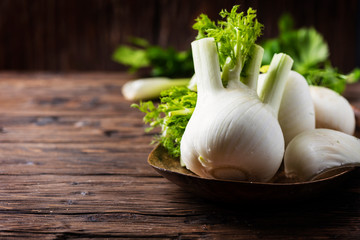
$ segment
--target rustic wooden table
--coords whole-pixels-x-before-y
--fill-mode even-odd
[[[321,239],[333,238],[344,239],[354,239],[360,236],[360,177],[354,177],[346,185],[343,190],[323,199],[307,202],[270,207],[218,204],[206,201],[189,193],[158,175],[147,163],[147,157],[153,146],[149,145],[153,136],[144,133],[141,113],[129,107],[130,103],[124,100],[120,93],[121,86],[130,78],[125,74],[94,73],[84,74],[38,74],[0,73],[0,238],[72,239],[77,238],[168,238],[188,239],[193,238],[226,239],[302,239],[306,238]],[[346,96],[360,108],[360,85],[356,85],[347,91]]]

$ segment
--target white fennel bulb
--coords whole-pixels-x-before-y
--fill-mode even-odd
[[[156,98],[160,96],[161,91],[168,89],[174,86],[186,86],[190,81],[190,79],[172,79],[164,77],[155,77],[153,78],[148,78],[140,79],[129,81],[122,86],[122,94],[126,100],[133,101],[144,100]]]
[[[304,131],[310,130],[315,128],[315,117],[314,108],[310,92],[309,86],[306,80],[302,75],[295,71],[291,71],[287,77],[284,92],[282,97],[278,115],[278,120],[282,129],[286,146],[295,136]],[[260,74],[259,77],[259,82],[257,90],[259,92],[263,86],[263,84],[266,74]]]
[[[340,131],[348,134],[353,135],[356,127],[354,111],[348,101],[342,96],[336,92],[330,89],[324,87],[314,86],[310,86],[310,90],[315,110],[316,128],[326,128]]]
[[[198,97],[196,107],[183,135],[180,146],[181,154],[181,160],[187,168],[200,176],[210,178],[265,182],[270,180],[278,170],[284,154],[284,143],[282,131],[276,117],[283,89],[285,84],[274,79],[285,79],[292,66],[292,59],[283,53],[275,56],[269,70],[274,74],[267,83],[268,88],[264,90],[261,101],[254,90],[239,81],[239,77],[229,80],[229,88],[224,88],[222,84],[216,45],[213,38],[205,38],[193,42],[192,46],[195,72],[197,80]]]
[[[304,131],[315,129],[315,115],[314,108],[308,84],[305,78],[300,74],[294,71],[291,71],[287,80],[282,100],[280,106],[278,118],[281,127],[283,131],[286,146],[291,141],[295,136]]]
[[[306,131],[295,137],[289,144],[286,149],[284,159],[284,168],[286,176],[301,181],[306,181],[310,180],[319,174],[327,170],[342,166],[351,165],[360,165],[360,140],[355,137],[336,130],[326,129],[313,129],[315,130]]]

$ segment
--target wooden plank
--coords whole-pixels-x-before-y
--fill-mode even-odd
[[[102,143],[83,143],[79,144],[75,143],[60,144],[44,143],[29,144],[25,143],[16,144],[12,143],[6,143],[0,144],[0,163],[1,165],[0,174],[9,175],[31,175],[48,174],[71,175],[108,175],[112,174],[135,175],[156,175],[153,171],[147,164],[147,157],[152,148],[147,142],[138,144],[135,140],[131,145],[124,142]]]
[[[0,115],[19,114],[60,115],[64,114],[69,115],[88,115],[95,114],[102,115],[106,114],[109,115],[120,114],[120,111],[129,109],[130,103],[124,100],[121,95],[121,87],[123,83],[131,78],[120,75],[108,74],[105,76],[93,74],[85,74],[75,78],[70,75],[44,75],[44,77],[40,77],[36,74],[25,77],[28,75],[19,75],[16,79],[12,78],[7,78],[8,74],[2,74],[0,77],[3,81],[0,82],[0,99],[2,103],[0,111]],[[68,79],[68,81],[62,81],[63,77]],[[106,79],[101,81],[102,76]]]
[[[359,225],[359,219],[355,217],[359,212],[359,208],[348,201],[342,201],[334,196],[336,201],[313,203],[305,206],[300,204],[296,207],[283,207],[269,208],[245,206],[234,206],[214,205],[200,200],[175,188],[168,183],[161,184],[162,179],[158,178],[143,179],[133,178],[134,182],[126,184],[110,178],[97,178],[89,180],[85,178],[54,178],[55,183],[51,184],[43,175],[42,180],[30,179],[27,185],[14,190],[0,200],[8,203],[1,207],[0,221],[3,225],[1,234],[31,233],[65,237],[126,237],[130,238],[145,237],[173,238],[178,237],[205,237],[209,238],[220,237],[236,237],[240,239],[256,239],[260,238],[273,239],[279,238],[296,239],[303,238],[321,239],[325,236],[343,238],[352,238],[358,236],[358,231],[353,226]],[[151,188],[156,187],[157,191],[152,194],[139,188],[145,182],[150,182],[142,187]],[[59,193],[63,188],[67,188],[63,195]],[[11,194],[16,195],[16,200],[12,200]],[[343,218],[344,214],[353,218]],[[23,194],[23,189],[30,189]]]
[[[130,103],[124,100],[119,92],[122,84],[131,77],[123,74],[28,74],[0,73],[0,239],[58,239],[119,238],[123,239],[144,238],[171,239],[175,238],[244,239],[323,239],[327,238],[356,239],[360,234],[358,227],[360,223],[360,178],[353,178],[341,191],[328,195],[321,201],[300,202],[274,206],[266,206],[237,204],[233,205],[210,202],[190,193],[161,177],[147,164],[147,157],[153,146],[149,145],[153,135],[144,133],[141,113],[129,107]],[[347,90],[347,95],[357,103],[358,91],[355,87]],[[98,98],[96,104],[88,104],[94,98]]]
[[[360,222],[358,217],[359,209],[357,205],[352,204],[349,200],[358,201],[360,197],[342,195],[336,196],[329,202],[314,202],[308,205],[300,204],[296,207],[286,206],[273,208],[257,206],[247,206],[215,205],[203,201],[175,187],[161,178],[118,177],[110,176],[51,176],[40,175],[29,177],[25,185],[17,176],[1,177],[0,202],[0,210],[1,234],[29,233],[60,236],[125,237],[133,238],[138,237],[197,237],[236,236],[241,239],[254,239],[262,236],[271,239],[281,238],[296,239],[300,237],[311,237],[321,240],[323,236],[352,237],[357,236],[358,232],[353,226],[357,226]],[[155,187],[157,191],[147,191]],[[353,218],[343,218],[344,214]],[[347,197],[343,201],[340,197]]]
[[[0,142],[105,142],[112,142],[127,139],[141,140],[137,138],[142,137],[150,142],[151,134],[144,134],[145,127],[140,116],[136,115],[132,116],[119,116],[115,114],[112,116],[69,116],[60,116],[58,112],[56,115],[47,115],[43,116],[39,115],[21,116],[13,116],[0,117],[0,125],[1,129],[0,138]]]

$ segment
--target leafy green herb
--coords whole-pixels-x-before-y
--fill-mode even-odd
[[[218,46],[219,59],[222,70],[227,69],[231,69],[236,65],[238,61],[241,61],[241,67],[245,64],[248,59],[251,52],[250,52],[256,40],[261,34],[263,25],[256,20],[256,10],[249,8],[246,15],[242,12],[238,13],[239,6],[237,5],[232,8],[230,12],[223,10],[219,13],[223,20],[219,20],[217,24],[209,19],[207,15],[202,14],[197,18],[193,28],[198,31],[197,39],[208,37],[213,37]],[[239,47],[241,51],[236,51]]]
[[[329,57],[330,54],[328,45],[320,33],[313,28],[307,28],[293,29],[293,18],[288,14],[284,14],[280,19],[278,24],[279,28],[279,36],[274,39],[269,39],[262,43],[264,50],[263,65],[268,65],[270,62],[273,55],[279,52],[283,52],[289,55],[293,58],[294,62],[293,69],[305,77],[310,85],[315,85],[327,87],[339,93],[343,92],[347,83],[358,81],[360,77],[359,69],[355,69],[347,75],[341,73],[331,65]]]
[[[129,70],[132,74],[142,68],[151,68],[151,76],[155,77],[159,76],[163,77],[176,78],[190,77],[194,74],[191,50],[183,51],[178,51],[171,47],[167,48],[163,48],[159,46],[150,45],[145,39],[139,38],[133,38],[131,42],[132,46],[122,45],[117,48],[113,54],[112,58],[114,61],[124,65],[129,66]]]
[[[172,156],[176,157],[180,156],[180,142],[185,129],[195,107],[197,98],[197,94],[186,87],[174,87],[161,92],[160,103],[156,106],[152,101],[144,102],[140,102],[140,105],[134,104],[131,106],[136,108],[145,113],[144,122],[150,125],[146,130],[148,132],[157,127],[161,127],[162,134],[154,139],[154,143],[160,143],[167,149]]]

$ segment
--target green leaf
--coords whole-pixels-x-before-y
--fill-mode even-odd
[[[151,63],[152,69],[152,76],[165,76],[171,78],[176,78],[189,77],[193,75],[194,71],[193,64],[192,55],[190,50],[186,51],[177,51],[173,48],[170,47],[166,49],[164,49],[158,46],[152,46],[146,49],[146,53]]]
[[[264,47],[264,56],[262,61],[262,65],[268,65],[270,62],[273,55],[278,52],[282,52],[287,54],[293,58],[294,62],[293,69],[303,75],[307,80],[310,85],[315,85],[327,87],[339,93],[343,92],[347,83],[357,82],[360,78],[360,70],[356,69],[347,75],[341,74],[338,69],[332,67],[329,57],[330,54],[328,45],[323,36],[312,27],[308,28],[293,29],[293,20],[289,14],[284,14],[279,21],[279,35],[277,38],[265,40],[261,45]]]
[[[356,68],[344,77],[346,77],[346,83],[354,83],[360,80],[360,69],[358,68]]]
[[[207,31],[210,29],[216,29],[217,27],[214,21],[210,20],[208,16],[204,14],[200,14],[200,16],[199,17],[195,19],[195,23],[192,28],[198,31],[198,34],[196,38],[197,40],[208,37],[207,36]]]
[[[294,56],[294,68],[298,70],[301,73],[305,71],[310,68],[318,67],[319,65],[327,60],[329,56],[329,49],[327,44],[321,35],[313,28],[303,28],[293,32],[292,32],[288,39],[289,42],[292,42],[292,46],[283,46],[285,52],[288,52],[289,56]]]
[[[346,77],[343,75],[338,73],[338,72],[339,71],[328,64],[323,68],[312,68],[303,73],[303,75],[306,79],[309,85],[321,86],[329,88],[339,93],[341,93],[345,90],[346,82]]]
[[[197,98],[197,93],[190,90],[186,87],[173,87],[173,88],[166,90],[161,93],[160,102],[156,107],[152,101],[144,102],[140,102],[140,105],[134,104],[131,106],[136,108],[145,113],[144,122],[150,125],[145,131],[150,131],[157,127],[160,127],[162,134],[155,136],[154,143],[160,143],[165,147],[172,156],[176,157],[180,156],[180,144],[183,133],[195,107]]]
[[[194,70],[192,56],[190,49],[186,51],[178,51],[171,47],[167,48],[162,48],[164,47],[150,45],[145,39],[139,38],[133,38],[129,41],[137,47],[132,47],[124,45],[118,47],[113,54],[112,59],[116,62],[130,67],[130,72],[136,72],[139,68],[151,67],[151,77],[157,77],[180,78],[190,77],[194,74]]]
[[[132,71],[135,71],[143,67],[148,67],[150,64],[150,62],[145,51],[141,49],[138,49],[126,46],[119,46],[115,51],[112,57],[113,60],[124,65],[129,66],[130,66]]]

